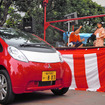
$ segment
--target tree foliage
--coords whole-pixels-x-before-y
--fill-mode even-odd
[[[91,0],[49,0],[49,2],[47,6],[47,21],[58,20],[64,19],[64,15],[69,14],[75,12],[77,12],[78,16],[79,17],[95,15],[105,14],[105,8],[102,7],[96,3]],[[6,22],[9,24],[13,24],[11,23],[11,19],[12,19],[18,23],[18,19],[21,22],[20,20],[22,19],[19,15],[15,14],[15,15],[11,13],[11,17],[10,20],[6,21],[6,16],[9,12],[7,11],[10,11],[9,8],[12,4],[18,11],[22,11],[26,13],[25,17],[28,17],[33,16],[35,18],[36,22],[36,34],[43,38],[43,24],[44,16],[43,11],[44,13],[43,4],[43,0],[13,0],[3,0],[0,6],[0,21],[0,25],[2,25]],[[78,27],[79,25],[83,25],[82,33],[83,32],[92,32],[92,30],[95,26],[96,27],[97,22],[103,21],[104,23],[105,19],[104,17],[102,18],[98,18],[82,20],[79,20],[79,24],[74,27]],[[50,27],[47,30],[47,41],[51,43],[52,44],[56,42],[57,41],[62,41],[62,32],[61,32]],[[67,25],[63,23],[54,23],[53,25],[58,27],[66,31],[67,31]],[[17,25],[13,23],[14,24],[13,26]]]
[[[1,0],[0,5],[0,26],[2,26],[6,21],[8,13],[9,8],[12,3],[12,0]]]
[[[13,7],[9,7],[8,13],[9,15],[8,14],[8,19],[6,21],[6,26],[9,27],[17,28],[17,27],[22,25],[22,18],[20,14],[18,13],[17,12]]]

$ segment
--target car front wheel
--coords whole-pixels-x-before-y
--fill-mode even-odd
[[[14,98],[14,93],[13,95],[12,88],[10,78],[6,70],[0,70],[0,104],[7,104],[12,102]]]
[[[53,95],[63,95],[70,89],[68,88],[64,88],[60,89],[54,89],[50,90],[55,94]]]

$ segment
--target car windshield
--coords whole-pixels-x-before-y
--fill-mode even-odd
[[[48,44],[39,38],[29,33],[21,31],[21,30],[9,28],[0,28],[0,36],[8,45],[13,46],[17,48],[23,50],[27,50],[25,49],[29,50],[33,50],[34,48],[34,51],[36,47],[37,49],[40,48],[48,49],[52,49],[52,47]]]

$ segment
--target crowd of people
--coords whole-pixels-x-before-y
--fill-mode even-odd
[[[93,43],[94,46],[97,47],[103,47],[104,45],[105,31],[104,27],[103,29],[103,25],[100,21],[98,24],[97,22],[97,29],[95,31],[92,35],[92,37],[95,37],[95,39]],[[70,35],[68,45],[68,47],[71,43],[72,45],[72,47],[79,47],[77,48],[83,47],[83,43],[81,42],[85,41],[85,39],[81,39],[79,34],[82,27],[81,25],[79,28],[75,28],[74,30]]]

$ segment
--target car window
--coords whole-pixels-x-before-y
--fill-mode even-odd
[[[29,33],[21,31],[21,30],[9,28],[0,28],[0,36],[8,45],[13,46],[19,49],[23,50],[36,51],[38,49],[39,52],[41,49],[41,52],[43,48],[44,49],[43,52],[44,50],[49,51],[46,49],[51,49],[49,50],[53,49],[55,51],[51,46],[51,45],[48,44],[39,38]]]

